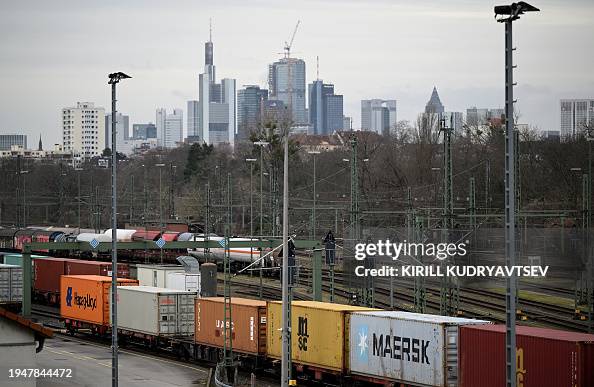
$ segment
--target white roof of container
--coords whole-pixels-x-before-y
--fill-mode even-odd
[[[489,321],[476,319],[463,318],[446,316],[416,313],[397,311],[369,311],[365,312],[356,312],[356,314],[367,315],[371,315],[381,317],[385,317],[397,319],[409,320],[434,323],[459,324],[475,324],[490,323]]]
[[[95,239],[99,242],[111,242],[111,235],[102,234],[88,233],[82,233],[77,236],[77,241],[87,242],[91,242],[94,238]]]
[[[138,268],[145,268],[157,270],[179,270],[184,271],[184,267],[182,265],[170,264],[136,264],[137,269]]]
[[[138,230],[126,229],[117,229],[116,232],[117,237],[118,241],[127,241],[131,240],[133,233],[134,235],[137,231]],[[112,229],[107,229],[104,234],[110,236],[111,238],[112,230]]]
[[[148,293],[163,294],[195,294],[196,292],[181,290],[174,289],[164,288],[149,286],[118,286],[118,289],[122,289],[126,288],[125,291],[135,291]]]
[[[0,264],[0,268],[20,268],[20,266],[19,265],[5,264]]]

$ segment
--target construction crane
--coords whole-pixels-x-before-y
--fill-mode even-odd
[[[300,24],[300,20],[298,20],[290,40],[288,44],[285,40],[285,45],[284,50],[285,58],[290,58],[290,51],[296,34],[299,26]]]

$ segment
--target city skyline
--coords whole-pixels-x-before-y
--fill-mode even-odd
[[[339,10],[332,1],[307,1],[296,6],[286,2],[274,3],[262,0],[246,5],[232,0],[215,6],[204,2],[176,2],[169,8],[132,1],[124,6],[116,3],[85,5],[60,2],[50,5],[40,2],[36,8],[23,4],[3,4],[0,19],[4,35],[13,38],[0,41],[6,59],[0,64],[5,91],[0,97],[1,133],[22,133],[37,139],[42,132],[44,145],[60,142],[60,109],[77,101],[91,101],[109,110],[108,72],[118,70],[125,71],[134,77],[119,92],[120,112],[130,116],[131,123],[154,121],[154,110],[161,105],[185,109],[188,100],[195,100],[195,74],[202,69],[203,43],[208,39],[209,17],[213,18],[213,40],[216,44],[219,72],[237,78],[237,90],[247,83],[267,87],[268,65],[280,59],[283,43],[290,35],[296,19],[302,20],[294,45],[293,56],[306,61],[306,83],[316,80],[315,58],[319,55],[322,78],[331,79],[344,96],[344,114],[351,117],[358,128],[361,100],[372,98],[395,98],[399,101],[398,118],[412,122],[425,106],[427,94],[435,84],[448,111],[463,111],[473,106],[503,107],[503,41],[497,24],[493,23],[492,2],[455,1],[446,6],[430,0],[417,5],[379,1],[371,5],[352,1],[342,2]],[[578,43],[581,36],[593,36],[594,27],[587,21],[594,17],[594,5],[585,1],[574,0],[562,5],[549,1],[540,1],[541,15],[518,26],[516,35],[517,91],[520,122],[537,126],[542,130],[559,130],[559,100],[567,98],[592,98],[594,83],[587,69],[593,54]],[[242,20],[246,13],[260,16],[266,14],[271,23],[247,23]],[[158,17],[160,11],[176,17],[159,25],[146,23]],[[336,23],[331,32],[324,32],[324,22],[331,15]],[[101,14],[105,18],[115,15],[113,23],[99,23]],[[54,22],[62,17],[73,18],[68,25]],[[25,115],[32,103],[39,114]]]

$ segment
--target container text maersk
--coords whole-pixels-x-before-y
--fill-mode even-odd
[[[431,341],[416,338],[385,335],[381,334],[379,336],[373,333],[373,349],[372,353],[374,356],[394,358],[392,359],[411,361],[417,363],[430,365],[429,359],[427,355],[427,350]]]

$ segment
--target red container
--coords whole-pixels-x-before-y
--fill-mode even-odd
[[[516,331],[517,335],[516,378],[518,387],[594,387],[594,335],[531,327],[517,326]],[[504,325],[475,325],[460,327],[459,342],[460,387],[502,387],[506,386],[505,361],[505,334],[506,330]]]
[[[142,230],[138,230],[137,232],[132,235],[132,240],[135,241],[153,240],[157,240],[159,235],[160,235],[160,231],[153,231],[147,230],[149,231]]]
[[[111,276],[112,263],[110,262],[79,260],[67,260],[66,262],[65,275],[88,275]],[[118,267],[117,278],[130,278],[129,266],[126,264],[118,263]]]
[[[34,261],[34,288],[37,292],[46,293],[59,293],[60,289],[60,276],[65,274],[65,264],[68,259],[62,258],[36,258]]]

